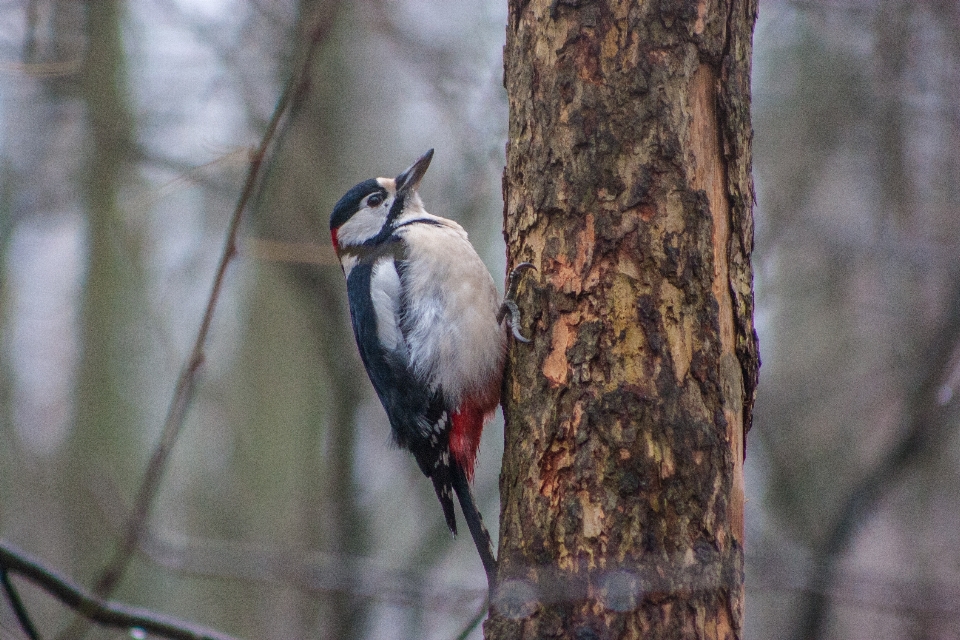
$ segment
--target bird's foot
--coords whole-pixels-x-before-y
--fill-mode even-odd
[[[497,322],[502,322],[505,317],[509,316],[509,324],[513,335],[516,340],[529,344],[530,340],[522,335],[519,328],[520,320],[520,312],[515,300],[520,278],[523,272],[529,269],[537,270],[534,265],[528,262],[524,262],[519,264],[512,270],[508,279],[507,291],[497,315]]]

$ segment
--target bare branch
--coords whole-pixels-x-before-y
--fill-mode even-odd
[[[292,76],[279,99],[259,145],[251,154],[246,180],[228,226],[224,248],[213,281],[212,288],[203,317],[190,354],[177,381],[160,438],[153,452],[139,488],[131,514],[126,525],[122,540],[114,555],[95,582],[94,593],[101,597],[109,596],[122,577],[143,535],[150,510],[159,488],[165,466],[183,425],[194,394],[198,372],[204,360],[204,349],[223,286],[227,268],[237,253],[237,242],[242,214],[260,186],[263,163],[272,147],[283,120],[308,83],[310,69],[315,55],[330,29],[333,17],[331,12],[315,24],[309,35],[309,41],[299,66]]]
[[[30,640],[39,640],[39,635],[15,587],[9,577],[9,572],[5,566],[0,565],[0,582],[6,597],[9,601],[22,630]]]
[[[365,599],[399,606],[416,607],[458,615],[473,608],[484,596],[486,589],[457,584],[425,580],[422,568],[405,570],[383,565],[366,557],[328,553],[307,549],[280,549],[223,540],[169,539],[148,530],[141,543],[140,551],[150,562],[166,571],[187,576],[280,586],[306,594],[348,593],[358,599]]]
[[[900,440],[892,446],[865,477],[855,484],[848,493],[823,545],[818,551],[814,563],[815,569],[804,600],[795,636],[797,640],[816,640],[821,637],[829,609],[832,589],[838,578],[839,560],[863,524],[873,513],[882,500],[915,465],[949,434],[953,424],[947,416],[954,409],[941,401],[942,386],[951,374],[952,356],[960,337],[960,283],[955,283],[953,298],[944,313],[944,324],[929,344],[926,355],[919,359],[926,373],[908,399],[906,411],[907,422]]]
[[[101,625],[125,629],[140,629],[147,633],[175,640],[234,640],[231,636],[175,619],[144,610],[106,601],[86,591],[65,577],[47,567],[43,563],[5,541],[0,540],[0,572],[5,573],[14,573],[32,582],[86,618]],[[26,633],[30,638],[38,638],[36,629]]]

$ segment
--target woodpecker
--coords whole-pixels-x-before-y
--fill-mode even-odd
[[[512,271],[506,297],[501,305],[491,276],[459,223],[427,212],[416,190],[434,155],[432,148],[395,178],[369,179],[354,186],[335,204],[330,221],[332,242],[345,276],[353,330],[363,364],[389,419],[394,442],[412,453],[421,471],[431,480],[451,533],[458,533],[452,497],[456,494],[487,575],[488,585],[492,588],[496,566],[492,543],[470,490],[482,428],[498,406],[508,336],[502,321],[508,316],[514,338],[528,343],[518,329],[518,311],[514,300],[519,273],[533,266],[525,262]]]

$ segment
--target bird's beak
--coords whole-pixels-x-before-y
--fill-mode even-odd
[[[414,164],[398,175],[395,181],[396,189],[398,194],[416,191],[422,178],[430,164],[435,149],[430,149],[418,159],[416,160]]]

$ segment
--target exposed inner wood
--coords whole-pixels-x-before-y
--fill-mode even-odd
[[[690,91],[690,111],[692,120],[690,130],[690,145],[695,158],[692,183],[695,188],[706,192],[713,222],[713,294],[718,304],[721,347],[721,380],[724,391],[724,413],[727,423],[727,436],[734,463],[734,474],[730,508],[731,530],[742,542],[744,533],[743,511],[744,501],[743,470],[743,388],[742,373],[737,358],[733,304],[729,279],[730,208],[726,183],[726,169],[720,149],[720,136],[716,107],[717,77],[709,65],[701,64],[692,77]]]

